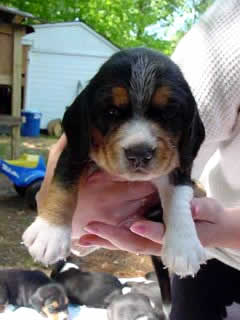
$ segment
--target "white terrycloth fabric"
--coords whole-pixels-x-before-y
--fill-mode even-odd
[[[69,310],[69,319],[72,320],[108,320],[107,316],[107,312],[105,309],[89,308],[85,306],[78,306],[70,305]],[[47,318],[43,316],[33,309],[24,307],[21,307],[15,310],[13,306],[9,306],[5,311],[4,313],[0,313],[0,320],[46,320]]]
[[[240,120],[239,116],[240,96],[240,0],[216,0],[203,16],[199,23],[190,30],[179,43],[172,57],[181,68],[185,77],[189,83],[197,102],[201,117],[204,123],[206,131],[206,137],[194,165],[193,176],[198,179],[205,168],[202,180],[207,189],[208,195],[218,199],[224,206],[233,207],[240,207]],[[240,270],[240,250],[217,249],[209,251],[210,255]],[[208,160],[218,149],[218,151],[207,165]]]

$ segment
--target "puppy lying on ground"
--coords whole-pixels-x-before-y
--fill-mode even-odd
[[[158,315],[157,315],[151,305],[151,303],[148,297],[142,294],[136,293],[126,293],[128,294],[115,296],[112,301],[108,308],[107,313],[109,320],[165,320]]]
[[[69,299],[70,303],[74,304],[85,305],[90,307],[101,308],[105,308],[109,305],[107,299],[110,295],[121,294],[122,288],[123,287],[121,283],[117,278],[110,274],[102,272],[84,272],[80,270],[78,266],[72,263],[65,262],[62,260],[57,263],[51,274],[51,278],[63,286]]]
[[[51,320],[68,320],[68,299],[62,286],[52,282],[42,271],[36,271],[12,269],[5,269],[0,271],[0,311],[4,312],[5,307],[9,304],[17,306],[31,307],[33,308],[44,316]]]
[[[163,308],[162,299],[160,292],[158,283],[156,282],[128,282],[124,284],[125,288],[129,289],[131,293],[141,294],[146,296],[148,297],[155,312],[161,319],[165,319],[164,314]]]

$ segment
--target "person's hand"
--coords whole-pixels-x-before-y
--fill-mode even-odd
[[[143,215],[148,212],[150,207],[156,205],[159,201],[157,192],[153,185],[149,182],[134,182],[118,181],[105,172],[99,171],[89,177],[84,187],[79,186],[79,191],[76,209],[73,217],[72,228],[72,236],[74,248],[80,251],[84,248],[91,248],[97,246],[112,249],[120,249],[136,253],[147,254],[160,255],[164,230],[164,224],[151,222],[143,219]],[[220,244],[223,235],[224,225],[226,225],[224,210],[216,200],[206,198],[192,200],[193,217],[196,221],[196,227],[200,240],[204,246],[212,246]],[[50,151],[46,175],[44,182],[37,198],[37,202],[39,207],[46,196],[48,188],[51,182],[55,167],[58,159],[67,142],[66,137],[63,135]]]
[[[91,234],[81,237],[79,243],[82,245],[98,245],[106,248],[119,249],[136,253],[147,254],[160,255],[164,232],[164,228],[163,224],[144,220],[140,220],[133,223],[129,228],[116,226],[98,222],[90,223],[85,229]],[[224,209],[216,200],[209,198],[195,198],[192,202],[192,212],[199,238],[203,246],[213,247],[216,246],[221,246],[226,223],[225,222],[226,218]]]

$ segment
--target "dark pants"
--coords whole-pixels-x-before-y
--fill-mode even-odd
[[[176,276],[173,278],[172,287],[172,310],[170,320],[220,320],[226,318],[226,306],[230,305],[234,302],[240,303],[240,272],[216,260],[211,260],[205,265],[203,265],[198,273],[194,278],[190,277],[182,279]]]

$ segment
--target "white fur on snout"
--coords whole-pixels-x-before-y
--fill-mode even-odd
[[[59,273],[61,273],[67,271],[71,269],[78,269],[79,271],[79,267],[75,264],[68,262],[67,262],[60,271]]]
[[[154,302],[150,299],[150,303],[152,308],[154,309],[156,307]]]
[[[23,235],[23,242],[28,249],[33,258],[37,261],[41,262],[46,265],[54,263],[61,259],[65,258],[69,255],[70,251],[71,241],[71,226],[62,226],[51,224],[41,217],[37,217],[35,221],[27,228]]]
[[[123,287],[122,289],[122,293],[123,295],[127,294],[131,292],[131,288],[129,287]]]
[[[136,320],[147,320],[150,318],[147,316],[139,316],[141,317],[137,317]]]
[[[184,185],[174,186],[169,185],[162,188],[161,183],[155,182],[156,186],[161,188],[159,189],[160,195],[163,207],[163,217],[166,227],[166,229],[162,251],[162,259],[164,264],[173,272],[183,277],[189,275],[194,275],[198,272],[200,265],[207,260],[206,253],[198,238],[191,212],[191,201],[193,197],[193,190],[191,186]]]
[[[153,149],[156,148],[157,144],[157,140],[152,131],[153,131],[151,127],[151,123],[143,119],[144,120],[138,119],[140,120],[133,120],[125,125],[123,126],[122,130],[123,130],[125,134],[123,138],[121,139],[120,143],[121,147],[125,149],[129,147],[134,145],[143,143],[145,144],[149,144]]]

